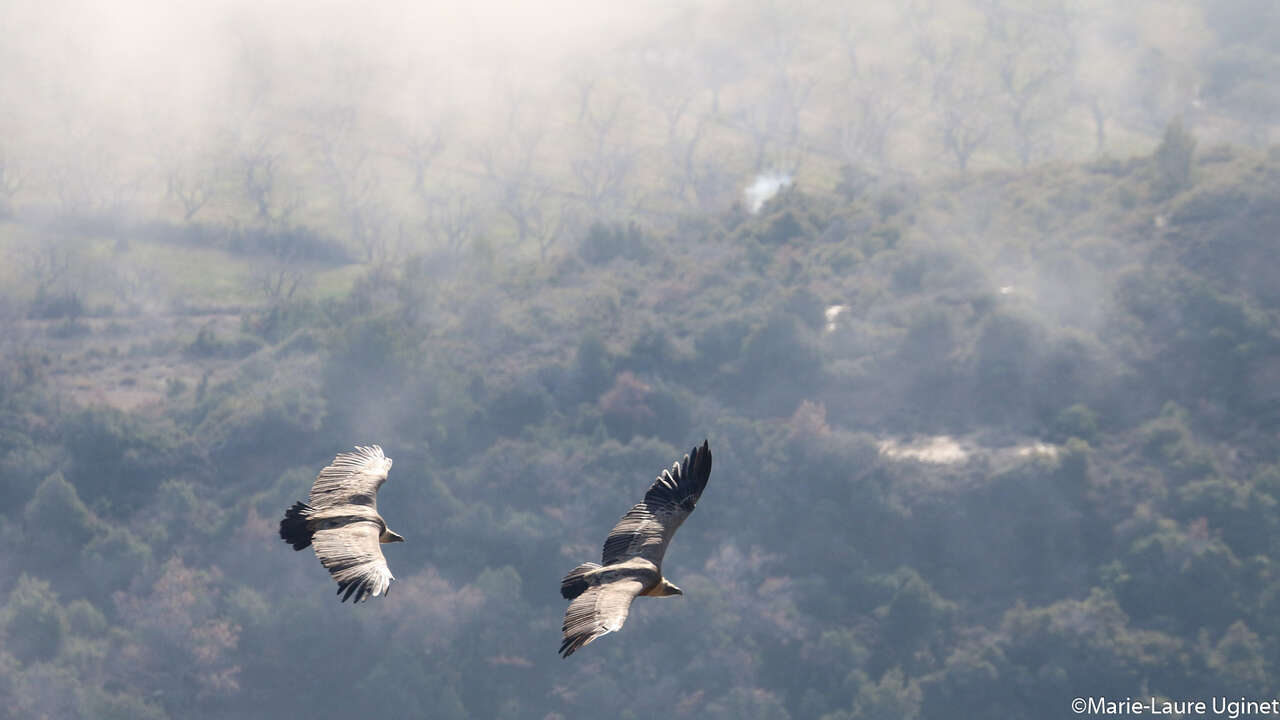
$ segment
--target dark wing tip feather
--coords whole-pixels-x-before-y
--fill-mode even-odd
[[[342,595],[341,602],[345,603],[348,599],[352,600],[353,605],[362,602],[366,602],[374,596],[375,582],[367,576],[363,576],[344,581],[339,581],[336,594]],[[391,586],[395,583],[395,578],[391,577],[381,594],[383,598],[389,597]]]
[[[345,603],[354,593],[353,605],[360,602],[368,597],[369,590],[367,582],[362,578],[339,583],[337,594],[343,594],[344,589],[346,591],[340,601]]]
[[[559,652],[562,658],[566,658],[593,640],[601,634],[597,632],[583,632],[563,639]]]
[[[703,444],[699,447],[695,447],[686,458],[684,471],[696,485],[699,493],[705,486],[709,478],[712,465],[712,458],[708,442],[705,438]]]
[[[680,485],[684,490],[683,499],[687,509],[691,510],[703,491],[709,479],[712,463],[712,458],[709,448],[708,442],[705,438],[701,447],[695,446],[685,458],[680,469]]]
[[[687,511],[691,511],[702,493],[709,479],[712,463],[712,458],[707,440],[703,444],[695,447],[678,462],[660,474],[646,494],[645,502],[653,507],[669,506],[678,506]]]

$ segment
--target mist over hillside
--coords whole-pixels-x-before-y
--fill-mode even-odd
[[[459,718],[943,718],[1060,716],[1075,698],[1268,699],[1276,692],[1280,478],[1280,172],[1277,20],[1270,3],[947,0],[888,3],[661,2],[630,11],[582,2],[431,4],[252,3],[11,3],[0,7],[0,98],[0,541],[0,718],[140,718],[377,715]],[[663,564],[684,598],[638,601],[622,630],[560,660],[561,576],[598,552],[607,532],[660,471],[706,437],[716,457],[710,483]],[[377,508],[406,541],[383,548],[398,581],[389,596],[349,608],[313,556],[279,542],[278,520],[337,452],[372,442],[396,461]]]

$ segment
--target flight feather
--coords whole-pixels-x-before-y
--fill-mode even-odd
[[[319,473],[313,485],[307,502],[298,502],[287,511],[280,524],[280,536],[297,551],[312,545],[317,557],[338,584],[338,594],[355,602],[387,594],[394,578],[381,551],[381,544],[404,539],[390,530],[376,509],[376,494],[385,481],[392,462],[377,445],[356,447],[354,452],[341,453]]]
[[[706,441],[678,462],[662,472],[649,488],[642,501],[631,508],[609,533],[602,550],[602,563],[585,562],[571,570],[561,581],[561,596],[571,601],[564,618],[560,654],[566,657],[605,634],[621,629],[628,615],[632,601],[640,595],[661,596],[680,595],[682,591],[663,577],[661,566],[666,550],[675,532],[694,509],[708,481],[712,462],[708,445]]]

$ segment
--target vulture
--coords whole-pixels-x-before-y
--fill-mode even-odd
[[[297,551],[313,545],[316,555],[337,583],[343,602],[354,596],[352,604],[387,593],[394,578],[380,549],[381,543],[402,542],[405,538],[390,530],[376,509],[376,493],[387,478],[392,462],[378,445],[355,447],[355,452],[342,452],[318,474],[306,502],[299,501],[287,510],[280,524],[279,535]]]
[[[561,581],[561,595],[570,602],[563,621],[563,640],[559,653],[566,658],[601,636],[622,629],[633,599],[639,596],[663,597],[683,594],[681,590],[663,576],[662,563],[665,552],[675,532],[693,510],[708,481],[713,459],[705,440],[680,461],[661,473],[649,488],[642,501],[631,508],[610,532],[604,544],[601,563],[587,562],[575,567]]]

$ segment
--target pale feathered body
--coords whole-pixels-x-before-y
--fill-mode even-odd
[[[312,545],[316,555],[338,584],[338,592],[344,602],[353,596],[355,602],[386,594],[394,578],[380,549],[382,543],[403,541],[402,537],[389,529],[377,510],[376,495],[393,464],[378,445],[356,447],[354,452],[341,453],[318,474],[306,503],[298,502],[287,511],[280,524],[280,536],[298,551]]]
[[[708,480],[712,461],[708,445],[705,441],[668,470],[664,470],[646,492],[644,499],[624,515],[607,537],[603,550],[601,563],[587,562],[573,569],[562,581],[561,596],[572,601],[565,614],[561,653],[565,658],[602,635],[622,629],[633,599],[641,595],[659,597],[684,594],[662,575],[662,562],[667,548],[675,532],[693,510]]]

